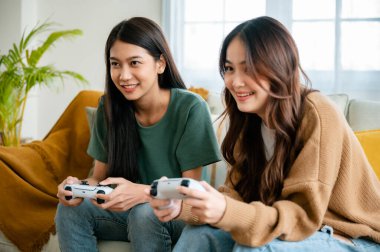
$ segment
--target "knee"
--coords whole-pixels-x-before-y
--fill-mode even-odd
[[[194,241],[199,241],[199,239],[205,240],[209,240],[211,238],[209,237],[214,237],[215,229],[207,225],[195,226],[187,225],[182,232],[181,237],[182,239],[182,237],[191,242]]]
[[[208,225],[197,226],[193,226],[187,225],[184,229],[176,246],[176,251],[183,251],[190,246],[193,247],[197,244],[197,250],[202,250],[206,249],[208,251],[231,251],[235,243],[232,239],[230,234],[220,229],[214,228]]]
[[[55,221],[57,228],[64,225],[74,221],[74,222],[78,220],[78,219],[82,219],[86,217],[85,215],[89,213],[87,204],[85,199],[79,206],[73,207],[69,206],[65,206],[61,204],[58,204],[55,219]]]
[[[148,225],[152,223],[158,223],[160,222],[156,216],[154,214],[153,210],[148,203],[143,203],[145,204],[141,204],[137,205],[130,210],[129,217],[128,216],[129,221],[129,225],[138,226],[144,227],[144,225]]]

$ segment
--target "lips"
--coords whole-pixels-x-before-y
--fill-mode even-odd
[[[127,92],[131,92],[135,90],[135,88],[140,84],[120,84],[120,85],[123,89],[124,90]]]
[[[236,93],[236,96],[239,97],[246,97],[254,94],[256,92],[252,91],[250,92],[242,92]]]

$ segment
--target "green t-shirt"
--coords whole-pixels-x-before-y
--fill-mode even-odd
[[[220,160],[219,149],[213,128],[208,105],[200,96],[183,89],[172,88],[169,105],[167,111],[160,121],[150,127],[145,127],[138,124],[138,129],[141,145],[138,151],[138,161],[140,178],[140,182],[144,184],[151,184],[153,180],[157,179],[163,176],[170,178],[181,177],[183,171],[210,164]],[[107,130],[104,112],[104,104],[102,99],[98,107],[87,153],[97,160],[107,163]]]

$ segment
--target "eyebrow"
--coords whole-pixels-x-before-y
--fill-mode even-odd
[[[126,59],[128,60],[143,59],[143,57],[142,56],[132,56],[128,58]],[[109,60],[115,60],[119,61],[119,59],[115,57],[110,57]]]
[[[226,58],[225,63],[230,64],[234,64],[232,62],[227,59]],[[242,60],[239,64],[239,65],[243,65],[247,63],[246,62],[245,59],[243,62]]]

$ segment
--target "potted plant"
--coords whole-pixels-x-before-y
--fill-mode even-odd
[[[23,34],[18,44],[14,43],[12,48],[5,54],[0,54],[0,143],[6,146],[20,146],[22,122],[26,102],[28,95],[32,88],[38,85],[42,85],[50,87],[54,84],[54,80],[59,79],[62,81],[66,77],[72,78],[82,83],[87,82],[82,75],[72,71],[62,71],[58,70],[52,65],[38,65],[39,61],[46,51],[54,45],[58,40],[75,37],[81,35],[82,31],[78,29],[51,31],[51,28],[56,24],[48,22],[45,22],[40,25],[35,26],[28,34]],[[37,43],[36,38],[40,38],[42,33],[50,32],[47,37],[32,48],[31,43]]]

